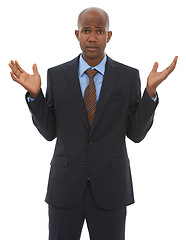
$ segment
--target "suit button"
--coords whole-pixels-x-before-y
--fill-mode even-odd
[[[85,167],[88,168],[88,162],[85,162]]]
[[[91,139],[90,141],[89,139],[89,144],[92,145],[93,144]]]

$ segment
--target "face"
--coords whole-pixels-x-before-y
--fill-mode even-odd
[[[99,12],[100,11],[88,11],[83,13],[79,20],[79,30],[75,31],[76,36],[79,41],[83,54],[83,57],[87,63],[91,64],[96,65],[103,59],[104,55],[104,51],[107,43],[110,39],[112,35],[112,31],[108,31],[108,23],[106,18],[104,14]]]

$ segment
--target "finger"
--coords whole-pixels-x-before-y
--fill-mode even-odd
[[[34,75],[39,73],[38,72],[38,71],[36,63],[35,65],[34,63],[33,68]]]
[[[14,72],[10,72],[11,76],[14,81],[18,82],[18,78],[12,73]]]
[[[170,66],[166,68],[163,72],[166,71],[168,71],[169,74],[175,69],[177,62],[178,57],[176,56]]]
[[[176,65],[178,58],[178,56],[176,56],[173,61],[173,63],[174,61]]]
[[[177,63],[178,57],[179,56],[176,56],[173,61],[172,63],[174,66],[175,69]]]
[[[11,71],[13,67],[11,63],[8,64],[11,69]]]
[[[13,60],[11,60],[10,62],[14,67],[15,65],[15,64]]]
[[[14,61],[12,59],[8,65],[9,65],[9,66],[12,70],[12,72],[15,67]]]
[[[153,73],[157,72],[158,67],[158,63],[156,61],[154,64],[151,72],[155,72]]]
[[[20,72],[17,68],[17,67],[11,59],[11,63],[9,63],[9,67],[10,67],[14,75],[18,78],[19,78],[20,74]]]
[[[15,60],[15,64],[18,69],[21,73],[25,72],[20,66],[18,62],[16,61]]]

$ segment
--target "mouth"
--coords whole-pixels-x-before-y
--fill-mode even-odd
[[[96,51],[98,48],[99,47],[93,46],[87,46],[87,49],[92,52]]]

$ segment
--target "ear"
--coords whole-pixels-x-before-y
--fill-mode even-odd
[[[109,42],[112,36],[112,31],[108,31],[107,44]]]
[[[79,42],[79,30],[75,30],[75,35]]]

